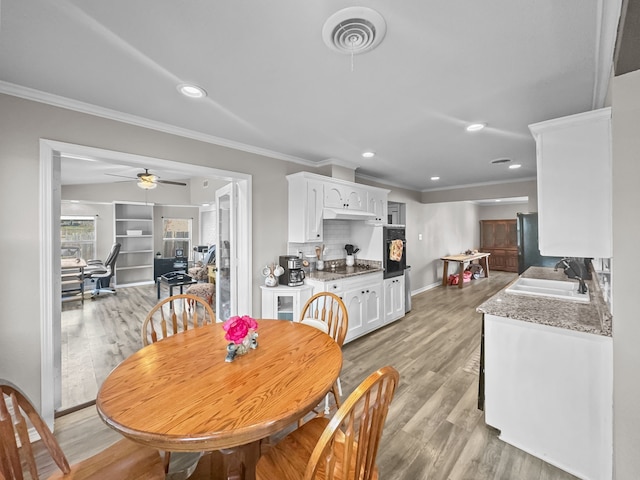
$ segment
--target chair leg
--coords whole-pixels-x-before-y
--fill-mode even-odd
[[[341,396],[340,389],[337,382],[332,387],[332,391],[335,401],[336,405],[336,409],[340,408],[341,404],[341,399],[340,401]]]
[[[341,384],[340,377],[338,377],[337,382],[338,390],[340,397],[343,395]]]

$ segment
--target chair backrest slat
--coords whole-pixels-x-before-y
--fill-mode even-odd
[[[69,464],[54,436],[28,399],[19,389],[9,382],[0,379],[0,479],[7,480],[24,480],[22,461],[27,464],[31,478],[38,479],[37,466],[29,437],[29,426],[24,415],[28,418],[30,423],[36,430],[52,458],[63,473],[67,474],[71,471]],[[6,399],[11,398],[11,413]]]
[[[314,480],[321,470],[324,474],[323,478],[329,480],[336,477],[342,480],[371,480],[376,470],[375,463],[386,417],[399,380],[399,374],[393,367],[387,366],[371,374],[346,400],[338,410],[325,429],[311,455],[304,476],[304,480]]]
[[[156,304],[147,315],[142,327],[142,338],[144,346],[156,342],[180,332],[210,324],[215,323],[215,313],[206,300],[199,296],[188,294],[180,294],[165,298]]]
[[[330,292],[319,292],[311,297],[306,303],[302,310],[299,321],[303,322],[305,318],[310,318],[323,321],[327,326],[327,332],[336,342],[339,346],[343,345],[346,335],[348,327],[348,313],[346,307],[340,297]]]

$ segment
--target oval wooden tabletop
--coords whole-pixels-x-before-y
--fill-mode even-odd
[[[330,336],[310,326],[283,320],[258,320],[259,347],[229,363],[225,362],[227,341],[220,323],[188,331],[147,346],[127,358],[110,373],[98,392],[96,403],[99,414],[108,425],[135,441],[168,451],[208,451],[239,446],[264,438],[285,428],[315,407],[329,390],[339,375],[342,364],[342,350]]]

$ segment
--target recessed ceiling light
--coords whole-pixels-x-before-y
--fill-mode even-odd
[[[366,151],[362,153],[362,157],[367,158],[371,158],[375,156],[375,152],[371,151]]]
[[[495,199],[495,202],[501,202],[501,199]]]
[[[200,87],[192,84],[181,84],[177,87],[179,92],[188,97],[193,98],[202,98],[207,95],[206,91]]]
[[[514,164],[507,167],[510,169],[516,169],[521,168],[521,164]]]
[[[474,132],[482,130],[487,125],[484,123],[474,123],[472,124],[471,124],[466,127],[466,131],[470,132]]]
[[[432,181],[436,181],[440,179],[440,177],[438,176],[433,176],[430,178]]]

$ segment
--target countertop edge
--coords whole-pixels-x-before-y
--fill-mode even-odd
[[[476,308],[477,312],[487,314],[544,325],[603,336],[612,337],[612,316],[607,307],[596,279],[586,281],[592,300],[587,304],[544,297],[509,293],[505,291],[513,282],[506,286],[499,292],[484,302]],[[564,273],[548,267],[531,267],[520,276],[526,278],[541,278],[555,280],[568,280]]]

